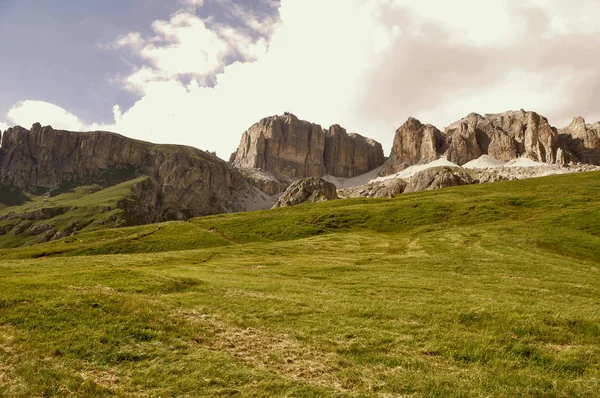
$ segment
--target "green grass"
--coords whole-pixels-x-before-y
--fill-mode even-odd
[[[131,200],[132,194],[131,188],[133,184],[142,181],[147,177],[143,177],[105,188],[97,185],[76,187],[70,191],[52,197],[31,195],[20,205],[7,206],[0,208],[0,217],[6,217],[11,213],[21,216],[45,209],[62,209],[59,214],[42,220],[32,220],[10,219],[0,220],[0,228],[8,227],[8,232],[0,235],[0,248],[12,248],[39,243],[45,233],[31,234],[29,228],[35,225],[48,225],[48,234],[53,235],[57,232],[76,227],[78,232],[88,232],[120,226],[127,225],[127,213],[120,204],[123,201]]]
[[[0,397],[51,396],[457,396],[600,396],[600,173],[586,173],[402,195],[394,199],[337,201],[270,211],[207,217],[181,222],[91,232],[45,244],[0,251]]]

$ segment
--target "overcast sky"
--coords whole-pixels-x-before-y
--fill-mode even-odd
[[[389,150],[395,131],[410,115],[442,128],[473,111],[482,114],[523,108],[540,112],[559,128],[569,123],[573,116],[583,116],[590,122],[600,121],[600,2],[596,0],[261,0],[0,0],[0,130],[13,125],[31,126],[36,121],[69,130],[106,130],[153,142],[185,144],[216,151],[223,159],[236,149],[242,132],[263,117],[288,112],[326,127],[337,122],[351,131],[377,139]]]

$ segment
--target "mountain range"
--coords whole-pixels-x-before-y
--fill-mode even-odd
[[[136,225],[172,220],[183,220],[202,215],[250,211],[271,208],[293,182],[295,192],[303,191],[303,197],[332,198],[336,187],[340,197],[364,196],[369,197],[386,196],[420,190],[541,175],[524,168],[467,168],[484,157],[500,163],[528,160],[538,166],[543,164],[558,172],[584,171],[600,164],[600,123],[588,124],[579,116],[566,128],[552,127],[546,118],[534,112],[521,110],[496,114],[480,115],[473,113],[441,130],[411,117],[396,131],[390,155],[386,158],[380,143],[334,125],[326,129],[288,113],[262,119],[243,133],[239,146],[228,162],[211,153],[187,146],[153,144],[132,139],[110,132],[69,132],[35,124],[29,130],[19,126],[11,128],[1,134],[0,165],[0,235],[17,235],[43,241],[55,239],[80,231],[117,225]],[[85,222],[58,219],[75,211],[85,212]],[[303,186],[301,180],[309,177],[322,177],[332,185],[312,181]],[[327,195],[307,193],[309,187],[323,187]],[[23,240],[13,240],[8,245],[20,244]],[[86,206],[80,206],[82,197],[87,199]],[[289,203],[299,202],[292,198]]]

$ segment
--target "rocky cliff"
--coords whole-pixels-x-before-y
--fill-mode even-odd
[[[292,114],[265,118],[248,129],[243,135],[238,150],[230,157],[230,163],[238,168],[248,168],[261,169],[293,178],[318,177],[329,174],[339,177],[351,177],[362,174],[380,166],[385,160],[381,144],[357,134],[349,134],[340,125],[334,125],[328,130],[324,130],[319,125],[300,120]]]
[[[445,139],[440,131],[435,127],[431,125],[424,125],[416,119],[411,117],[396,132],[390,157],[386,162],[381,172],[382,175],[394,174],[411,165],[435,160],[439,157],[439,153],[443,153],[447,145]]]
[[[593,125],[587,124],[583,117],[576,117],[569,126],[563,129],[559,130],[559,141],[564,152],[566,161],[586,163],[587,164],[600,165],[600,122]]]
[[[286,176],[301,178],[311,176],[320,176],[325,174],[325,166],[323,156],[325,145],[325,133],[319,125],[300,120],[293,115],[266,117],[243,133],[237,152],[232,155],[230,163],[239,168],[254,168],[279,173]]]
[[[448,147],[444,155],[452,162],[461,165],[478,158],[483,154],[487,154],[494,158],[505,161],[524,156],[535,161],[550,163],[555,163],[558,149],[558,135],[556,130],[549,124],[547,119],[534,112],[527,112],[522,110],[482,116],[473,113],[457,122],[453,123],[445,129],[444,134]]]
[[[391,155],[382,169],[381,175],[393,174],[411,165],[428,162],[443,156],[460,166],[485,154],[502,161],[507,161],[521,157],[550,164],[581,163],[600,164],[600,123],[593,125],[586,124],[582,118],[576,118],[566,129],[558,130],[551,126],[546,118],[534,112],[521,110],[483,116],[473,113],[450,125],[442,132],[430,125],[424,125],[416,119],[411,118],[397,130]]]
[[[291,184],[288,188],[272,208],[288,207],[306,203],[315,203],[338,199],[336,187],[334,184],[317,177],[308,177],[310,178],[301,179]]]
[[[323,158],[327,174],[337,177],[349,178],[363,174],[376,168],[383,164],[385,160],[381,144],[373,140],[354,133],[348,134],[345,129],[338,125],[332,125],[330,129],[325,131],[325,145]]]
[[[9,129],[3,134],[0,152],[0,185],[11,189],[40,193],[65,191],[76,186],[90,184],[110,186],[142,176],[151,177],[133,188],[140,205],[130,211],[138,211],[135,217],[138,222],[152,222],[173,219],[179,219],[208,214],[250,210],[262,207],[267,207],[271,204],[264,194],[249,184],[243,176],[224,161],[206,152],[190,147],[171,145],[158,145],[134,140],[112,133],[98,131],[83,133],[55,130],[51,127],[35,124],[30,131],[19,126]]]

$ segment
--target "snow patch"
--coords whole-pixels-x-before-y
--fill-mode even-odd
[[[503,167],[505,166],[505,162],[494,158],[488,155],[482,155],[482,156],[463,165],[462,167],[468,169],[485,169]]]
[[[342,189],[351,188],[367,184],[372,180],[377,177],[383,166],[383,165],[379,167],[364,174],[357,176],[349,178],[336,177],[331,175],[326,175],[322,177],[322,179],[329,182],[334,184],[337,189]]]
[[[396,178],[400,178],[404,179],[412,177],[415,174],[421,171],[437,167],[460,167],[460,166],[448,160],[444,156],[430,163],[421,165],[417,165],[411,166],[395,174],[382,177],[376,178],[369,182],[378,182]]]
[[[541,167],[548,166],[548,164],[534,161],[528,158],[522,157],[510,161],[505,164],[505,167],[511,167],[509,168],[518,167]]]

